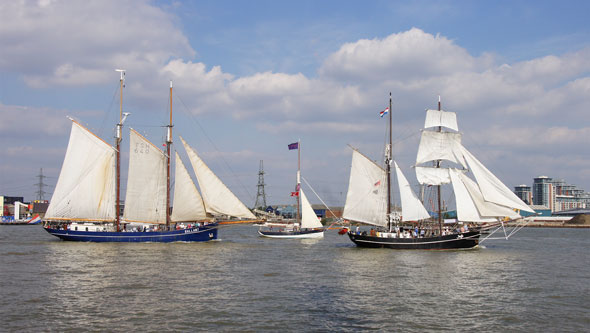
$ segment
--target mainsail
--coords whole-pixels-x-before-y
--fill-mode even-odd
[[[378,165],[356,150],[353,150],[352,163],[348,189],[345,206],[343,212],[343,218],[351,220],[379,226],[387,227],[387,222],[386,201],[387,197],[386,180],[386,171]]]
[[[302,211],[301,222],[301,228],[322,228],[323,226],[306,197],[302,189],[299,190],[300,195]]]
[[[175,169],[174,201],[171,219],[173,222],[192,221],[204,220],[203,219],[207,218],[204,205],[203,200],[196,187],[185,166],[179,156],[178,152],[176,152]]]
[[[127,221],[141,222],[162,224],[166,224],[166,194],[167,190],[166,163],[166,155],[159,149],[136,131],[132,129],[130,131],[130,140],[129,167],[127,187],[123,219]]]
[[[53,195],[45,216],[46,220],[81,220],[104,221],[114,221],[116,216],[115,211],[116,194],[115,189],[115,150],[108,144],[96,136],[76,121],[72,120],[71,134],[63,164]]]
[[[220,214],[243,218],[257,219],[252,213],[227,187],[211,170],[197,154],[196,151],[187,144],[182,137],[180,138],[187,153],[194,171],[196,175],[204,202],[206,211],[213,214]]]

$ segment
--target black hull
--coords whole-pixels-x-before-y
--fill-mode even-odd
[[[404,250],[437,250],[460,249],[467,249],[476,247],[479,244],[480,231],[471,231],[463,233],[447,235],[440,237],[412,238],[395,238],[381,237],[366,235],[358,235],[352,232],[348,233],[350,239],[359,247],[376,248],[386,248]]]

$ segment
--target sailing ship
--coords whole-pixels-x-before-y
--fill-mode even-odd
[[[114,148],[72,118],[72,127],[67,150],[55,190],[44,219],[44,227],[47,232],[66,241],[114,242],[189,242],[217,240],[219,223],[214,217],[223,215],[249,219],[256,218],[207,166],[192,148],[180,137],[195,172],[201,191],[202,197],[176,151],[175,180],[173,210],[170,205],[170,162],[172,139],[172,82],[170,82],[170,119],[167,132],[165,153],[136,131],[130,128],[129,168],[124,210],[122,220],[120,214],[120,148],[122,127],[128,113],[122,113],[122,100],[124,71],[119,69],[120,73],[121,101],[119,122],[116,129]]]
[[[344,219],[373,226],[370,233],[348,230],[349,238],[359,247],[403,249],[461,249],[478,247],[481,233],[488,228],[521,218],[517,211],[533,212],[531,208],[523,202],[462,145],[455,113],[441,110],[440,97],[437,110],[427,110],[425,123],[418,150],[415,167],[417,179],[421,185],[436,189],[437,212],[434,217],[426,210],[421,199],[417,197],[401,170],[392,157],[392,112],[389,112],[389,142],[385,150],[385,162],[383,167],[374,162],[354,148],[349,184],[343,215]],[[457,220],[443,225],[443,214],[441,198],[441,188],[442,184],[451,184],[455,197]],[[392,165],[395,168],[399,190],[401,211],[392,209],[391,186]],[[391,111],[391,94],[387,111]],[[475,179],[468,177],[469,172]]]
[[[291,195],[297,198],[297,214],[295,223],[284,225],[274,225],[275,230],[272,229],[273,223],[267,223],[268,228],[260,228],[258,232],[260,236],[271,238],[282,238],[286,239],[295,238],[303,239],[316,238],[324,238],[324,229],[322,224],[315,213],[304,192],[301,187],[300,158],[300,154],[301,143],[300,141],[288,145],[289,150],[298,149],[298,162],[297,179],[295,191]]]

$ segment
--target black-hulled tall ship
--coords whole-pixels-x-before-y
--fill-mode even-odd
[[[531,208],[523,202],[462,145],[455,113],[441,110],[439,97],[438,110],[427,110],[425,123],[418,150],[415,167],[417,179],[422,186],[428,186],[435,189],[436,213],[431,216],[414,192],[397,164],[392,157],[392,126],[391,97],[390,93],[389,109],[389,142],[386,146],[384,166],[379,165],[353,148],[352,164],[348,192],[342,217],[348,220],[373,226],[369,233],[351,229],[348,233],[350,239],[359,247],[402,249],[465,249],[477,247],[483,230],[503,223],[521,218],[517,211],[533,212]],[[457,220],[443,221],[443,214],[441,194],[441,186],[450,183],[455,197]],[[391,191],[392,167],[395,168],[399,190],[401,210],[393,210]]]
[[[170,122],[168,126],[165,151],[161,150],[136,131],[130,128],[129,168],[123,218],[120,217],[120,147],[122,127],[127,114],[122,112],[122,98],[124,71],[120,70],[121,100],[120,119],[117,125],[114,148],[73,119],[69,143],[58,181],[44,220],[44,228],[48,233],[67,241],[106,242],[184,242],[207,241],[217,239],[218,224],[215,217],[222,214],[247,219],[256,219],[251,212],[221,181],[205,164],[191,147],[181,138],[198,180],[202,197],[176,152],[174,198],[173,209],[171,209],[170,182],[170,162],[172,139],[172,81],[170,85]]]

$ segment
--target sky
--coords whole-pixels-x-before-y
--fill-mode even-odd
[[[439,95],[444,110],[456,112],[464,146],[510,188],[522,184],[532,185],[534,176],[549,176],[590,191],[590,30],[588,1],[260,1],[166,1],[108,0],[86,1],[0,1],[0,195],[24,196],[26,201],[37,199],[40,169],[46,177],[44,199],[49,199],[58,177],[69,138],[72,117],[110,143],[119,117],[119,74],[114,69],[126,69],[122,111],[131,113],[125,124],[143,134],[159,147],[163,144],[169,109],[169,81],[173,81],[174,142],[180,134],[245,204],[251,208],[256,199],[260,160],[264,163],[267,204],[290,204],[296,178],[297,152],[288,150],[286,145],[301,140],[301,174],[327,205],[342,206],[345,200],[353,146],[379,162],[383,157],[387,121],[378,116],[393,96],[393,154],[412,185],[417,183],[413,170],[425,109],[436,108]],[[124,167],[128,140],[126,133],[122,149]],[[177,143],[177,149],[187,164],[186,154]],[[321,203],[315,195],[307,194],[312,203]]]

